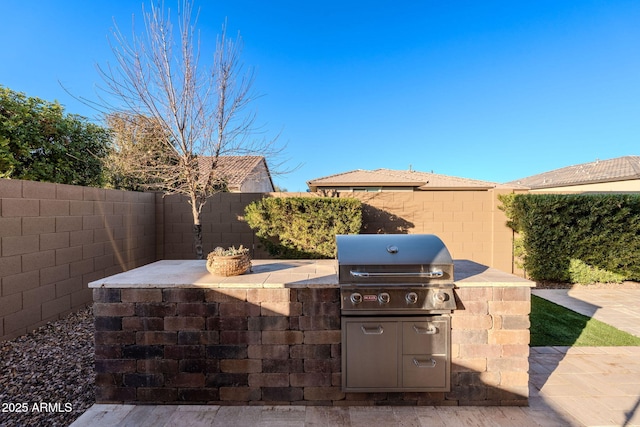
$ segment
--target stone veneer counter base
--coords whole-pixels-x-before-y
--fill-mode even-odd
[[[335,260],[253,260],[253,273],[228,278],[213,276],[205,269],[205,261],[165,260],[92,282],[96,331],[95,337],[96,401],[102,403],[222,404],[227,405],[259,404],[344,405],[528,405],[529,311],[532,282],[470,261],[455,261],[456,309],[451,315],[451,391],[418,393],[352,393],[341,390],[341,350],[340,299]]]

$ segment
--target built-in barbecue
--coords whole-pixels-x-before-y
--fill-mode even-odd
[[[389,405],[448,406],[527,405],[529,392],[529,314],[532,282],[468,260],[455,261],[455,282],[449,253],[436,236],[339,236],[340,281],[335,260],[252,260],[253,273],[235,277],[209,275],[203,260],[164,260],[91,282],[96,320],[96,402],[112,404],[180,404],[255,405],[288,403],[306,405]]]
[[[344,391],[450,391],[450,339],[451,335],[450,314],[456,307],[453,279],[453,259],[442,241],[436,235],[340,235],[336,236],[338,269],[341,298],[342,352],[342,386]]]

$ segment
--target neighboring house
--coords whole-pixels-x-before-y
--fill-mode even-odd
[[[625,156],[607,160],[597,160],[593,162],[566,167],[512,181],[506,184],[522,185],[530,188],[530,192],[640,192],[640,156]]]
[[[231,192],[252,193],[275,192],[274,186],[268,166],[264,157],[260,156],[219,156],[214,171],[216,181],[225,183],[227,191]],[[211,168],[210,161],[211,157],[201,157],[199,163],[201,174],[206,173],[206,170]]]
[[[306,182],[311,192],[333,191],[342,192],[378,192],[401,191],[458,190],[486,190],[494,188],[514,188],[514,186],[500,184],[496,183],[409,170],[375,169],[377,170],[355,170],[311,180]]]

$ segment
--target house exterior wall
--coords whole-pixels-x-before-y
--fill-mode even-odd
[[[240,192],[245,193],[266,193],[275,191],[268,171],[264,162],[260,162],[249,175],[247,179],[242,184],[240,188]]]
[[[38,182],[0,179],[0,340],[15,338],[92,302],[92,292],[87,286],[88,282],[151,262],[156,260],[156,215],[156,195],[151,193],[138,193]]]
[[[628,180],[624,181],[609,182],[568,186],[562,186],[550,188],[531,189],[530,193],[567,193],[576,192],[580,193],[597,192],[640,192],[640,180]]]
[[[386,186],[366,185],[354,186],[344,187],[336,187],[326,186],[312,187],[312,191],[323,192],[327,193],[332,192],[346,193],[355,192],[411,192],[416,191],[415,187],[411,186]]]

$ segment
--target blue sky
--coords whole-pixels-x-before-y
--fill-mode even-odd
[[[640,2],[633,0],[589,1],[444,1],[438,0],[370,1],[194,0],[201,10],[199,24],[203,39],[203,60],[208,60],[222,24],[227,18],[229,34],[241,33],[244,43],[243,62],[256,70],[255,90],[265,95],[253,104],[268,136],[280,135],[280,142],[287,145],[284,157],[290,159],[284,168],[301,165],[295,172],[274,177],[275,183],[291,191],[305,191],[307,180],[355,169],[409,169],[498,182],[505,182],[553,169],[601,159],[640,154]],[[1,0],[0,84],[29,95],[64,104],[67,112],[93,117],[93,112],[64,91],[61,82],[73,95],[95,99],[95,85],[101,82],[95,67],[114,60],[107,40],[114,21],[129,35],[132,14],[140,26],[141,0]],[[165,0],[172,8],[176,1]]]

